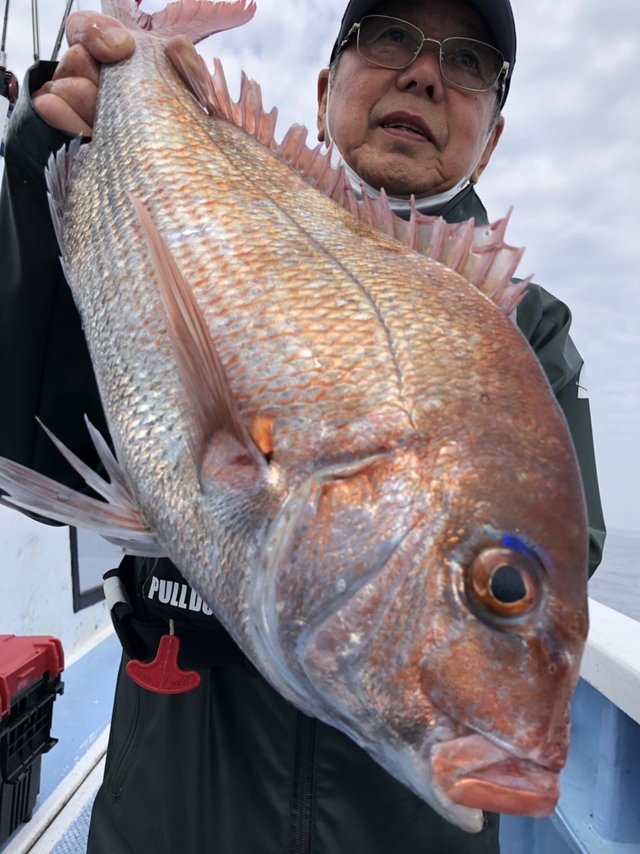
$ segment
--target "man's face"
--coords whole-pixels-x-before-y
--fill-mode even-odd
[[[341,54],[329,91],[327,68],[321,72],[318,83],[318,139],[335,142],[347,162],[365,182],[394,196],[433,195],[451,188],[471,172],[472,180],[476,180],[486,165],[502,131],[502,118],[494,125],[497,87],[485,92],[459,90],[444,82],[440,73],[436,46],[425,44],[417,59],[407,68],[397,70],[374,66],[359,56],[354,39]],[[383,0],[373,11],[378,14],[401,18],[419,27],[427,38],[443,39],[454,36],[464,36],[492,43],[490,33],[482,18],[463,0],[406,0],[402,2]],[[398,125],[418,126],[421,132]]]

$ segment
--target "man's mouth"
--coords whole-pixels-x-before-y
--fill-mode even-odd
[[[402,113],[396,113],[385,116],[380,126],[384,129],[405,137],[424,140],[433,143],[434,141],[430,130],[426,124],[420,117]]]

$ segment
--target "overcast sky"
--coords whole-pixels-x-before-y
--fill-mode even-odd
[[[528,247],[520,269],[567,303],[573,311],[573,337],[586,363],[601,490],[608,527],[640,530],[640,290],[637,283],[640,239],[640,154],[640,103],[637,80],[640,45],[640,3],[636,0],[512,0],[518,33],[518,56],[509,98],[505,107],[506,131],[478,188],[492,219],[499,217],[513,204],[514,212],[508,237],[511,243]],[[257,0],[258,10],[252,22],[240,30],[213,37],[198,48],[205,57],[221,56],[231,84],[243,69],[262,84],[265,105],[280,107],[280,134],[294,121],[307,125],[314,141],[316,76],[319,68],[326,63],[346,0]],[[8,64],[21,76],[32,60],[30,0],[11,0],[7,44]],[[39,0],[40,56],[49,59],[66,0]],[[163,7],[161,0],[147,0],[143,7],[150,11]],[[99,0],[80,0],[80,8],[99,8]]]

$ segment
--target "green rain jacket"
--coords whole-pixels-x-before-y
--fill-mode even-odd
[[[281,699],[254,670],[205,606],[188,610],[188,585],[169,561],[126,557],[119,571],[133,609],[122,618],[112,613],[124,647],[123,666],[131,655],[150,660],[171,616],[183,641],[181,665],[200,669],[201,687],[181,695],[166,697],[140,689],[121,671],[118,678],[104,783],[96,796],[89,837],[88,854],[394,854],[494,854],[499,851],[497,815],[487,814],[482,833],[470,836],[449,824],[373,762],[364,752],[338,731],[306,716]],[[70,138],[48,126],[33,109],[29,95],[51,77],[55,65],[43,62],[31,69],[10,123],[0,207],[0,399],[6,403],[0,425],[0,454],[77,488],[78,480],[36,424],[36,416],[89,464],[99,465],[84,426],[84,413],[105,435],[107,430],[85,341],[73,300],[59,265],[58,250],[49,215],[43,172],[46,160]],[[597,485],[588,400],[581,396],[579,382],[582,361],[569,336],[571,317],[568,307],[534,284],[517,310],[517,322],[539,358],[568,421],[581,466],[590,522],[590,573],[600,562],[605,533]],[[487,222],[486,212],[471,186],[439,212],[448,220]]]

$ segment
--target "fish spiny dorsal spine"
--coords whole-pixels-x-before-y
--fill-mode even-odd
[[[319,145],[312,149],[306,143],[307,129],[299,125],[291,126],[279,144],[274,137],[278,110],[264,111],[260,85],[242,73],[240,93],[237,102],[231,98],[222,64],[215,58],[213,75],[209,74],[204,61],[195,51],[188,39],[177,36],[167,44],[167,54],[178,72],[204,110],[213,116],[227,120],[254,138],[292,168],[310,184],[349,212],[363,225],[396,239],[408,248],[454,269],[492,300],[506,314],[510,314],[522,298],[529,280],[515,283],[511,281],[524,250],[505,244],[504,237],[508,216],[488,226],[476,228],[471,220],[465,223],[450,224],[439,218],[420,214],[412,197],[410,218],[407,222],[394,213],[383,190],[379,197],[372,198],[362,189],[362,199],[357,198],[342,166],[334,167],[331,162],[331,152]]]

